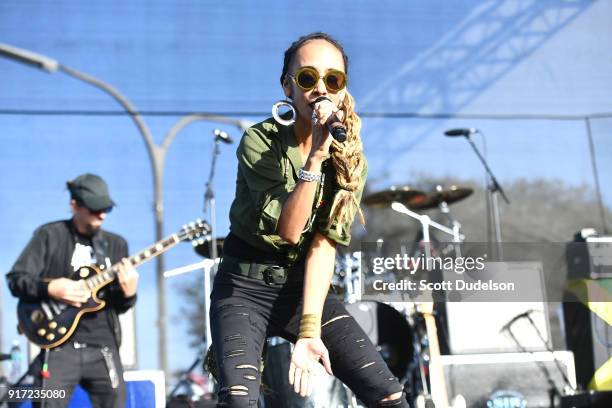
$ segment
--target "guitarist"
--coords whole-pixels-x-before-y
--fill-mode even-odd
[[[109,195],[107,184],[101,177],[91,174],[84,174],[67,183],[70,196],[71,219],[48,223],[38,228],[7,276],[8,285],[13,295],[26,302],[55,301],[60,305],[65,304],[80,308],[92,295],[82,282],[70,279],[80,267],[93,264],[110,265],[122,261],[117,279],[97,293],[98,297],[107,301],[107,306],[96,312],[83,314],[73,335],[65,342],[54,348],[41,351],[31,369],[36,380],[35,386],[51,390],[66,390],[66,399],[47,399],[44,403],[45,408],[66,407],[74,387],[79,384],[87,391],[94,407],[124,407],[126,394],[122,366],[118,352],[121,336],[118,314],[125,312],[135,304],[138,274],[126,259],[128,252],[127,242],[120,236],[101,229],[104,220],[115,204]]]

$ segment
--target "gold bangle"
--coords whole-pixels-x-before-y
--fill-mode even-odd
[[[319,316],[314,314],[307,314],[302,316],[300,321],[301,323],[308,322],[320,322],[320,320],[321,320]]]
[[[298,339],[305,338],[315,338],[320,337],[321,333],[321,319],[319,315],[313,314],[306,314],[301,317],[299,330]]]

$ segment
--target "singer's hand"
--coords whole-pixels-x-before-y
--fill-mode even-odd
[[[312,393],[314,381],[321,372],[319,360],[322,362],[323,366],[329,375],[333,375],[332,373],[328,350],[323,343],[320,338],[304,338],[298,340],[295,345],[291,358],[289,373],[289,384],[294,386],[294,391],[304,397],[308,396]]]
[[[326,123],[329,118],[335,111],[335,107],[332,101],[328,99],[324,99],[314,105],[312,117],[312,144],[309,156],[316,159],[324,159],[328,152],[332,141],[332,139],[326,126]]]

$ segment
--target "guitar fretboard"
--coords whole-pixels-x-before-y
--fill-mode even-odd
[[[128,258],[129,261],[134,268],[144,263],[162,253],[168,250],[183,240],[176,234],[172,234],[172,235],[152,245],[132,256]],[[120,262],[99,273],[84,280],[88,288],[93,288],[108,283],[115,279],[119,271]]]

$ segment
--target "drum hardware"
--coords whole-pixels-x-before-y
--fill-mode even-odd
[[[390,207],[393,202],[399,202],[411,208],[426,200],[427,196],[424,192],[412,189],[408,186],[403,186],[399,187],[395,186],[391,186],[388,190],[384,190],[376,193],[370,194],[363,199],[363,203],[367,206],[373,208],[385,208]]]
[[[425,210],[443,206],[448,207],[448,205],[453,204],[466,198],[473,194],[473,189],[466,187],[459,187],[453,185],[446,189],[444,189],[441,185],[437,185],[434,193],[429,194],[422,200],[418,202],[415,202],[409,207],[416,210]]]
[[[210,236],[209,239],[200,242],[196,245],[194,245],[194,249],[197,254],[206,258],[212,258],[211,255]],[[223,254],[223,249],[225,238],[223,237],[217,237],[216,239],[217,257],[221,257]]]
[[[459,232],[461,227],[459,222],[453,219],[450,214],[449,205],[462,200],[473,194],[473,189],[466,187],[451,186],[446,189],[438,185],[435,192],[428,195],[421,191],[413,189],[407,186],[399,187],[393,186],[389,189],[368,195],[363,200],[364,204],[372,208],[383,208],[390,207],[396,211],[410,216],[420,222],[422,226],[423,241],[427,243],[431,242],[430,237],[429,228],[433,227],[453,237],[453,242],[463,242],[465,236]],[[450,228],[431,220],[429,216],[419,214],[411,210],[424,210],[429,209],[438,207],[441,211],[449,220]],[[429,245],[425,245],[425,253],[427,257],[431,256]],[[460,250],[457,245],[456,251]]]
[[[168,270],[163,273],[164,278],[169,278],[173,277],[197,270],[204,269],[212,269],[212,267],[220,262],[219,258],[215,259],[217,260],[205,259],[196,263],[187,265],[169,270]]]
[[[347,303],[353,303],[361,300],[361,251],[356,252],[343,254],[338,254],[336,264],[334,276],[332,279],[332,286],[336,289],[342,291],[339,294],[343,296],[343,301]]]
[[[399,202],[394,202],[391,206],[392,209],[398,212],[409,216],[415,219],[421,223],[422,227],[423,242],[425,243],[424,248],[426,257],[431,257],[431,249],[429,244],[431,243],[430,234],[430,227],[433,227],[440,231],[453,237],[453,242],[460,243],[465,240],[465,236],[459,232],[460,224],[456,223],[452,229],[445,226],[434,221],[427,215],[421,215],[409,209],[403,204]]]
[[[360,252],[339,255],[336,264],[336,275],[340,275],[344,286],[344,299],[347,309],[366,333],[394,374],[409,391],[409,398],[426,405],[434,402],[429,384],[429,368],[430,360],[427,353],[422,351],[429,349],[430,338],[426,329],[424,316],[413,302],[394,302],[386,303],[370,301],[361,301],[360,296],[361,259],[364,254]],[[438,392],[434,390],[434,395],[438,399]]]
[[[452,185],[445,191],[441,185],[437,185],[435,196],[439,197],[441,201],[439,202],[438,207],[443,215],[444,214],[448,220],[449,224],[452,228],[454,236],[458,236],[460,233],[461,224],[451,216],[449,205],[458,201],[465,199],[473,193],[473,189],[469,188],[463,188]],[[461,258],[461,252],[460,245],[454,245],[454,251],[456,256]]]

